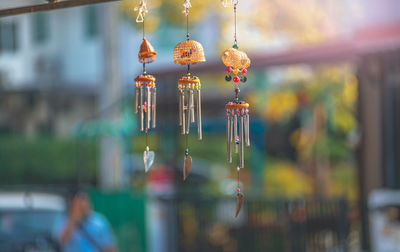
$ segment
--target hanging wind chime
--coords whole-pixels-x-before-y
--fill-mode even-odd
[[[189,9],[191,6],[190,0],[185,0],[183,5],[184,7],[183,12],[186,16],[186,23],[187,31],[186,40],[179,43],[174,47],[173,54],[174,63],[176,64],[187,65],[187,73],[178,80],[178,92],[179,114],[179,124],[181,127],[181,133],[185,135],[185,152],[183,174],[183,178],[185,181],[192,167],[192,159],[189,153],[188,135],[190,131],[191,124],[197,122],[197,129],[198,139],[202,140],[201,103],[201,86],[200,79],[196,76],[192,76],[190,72],[190,66],[200,62],[204,62],[205,58],[202,45],[198,42],[190,39],[189,28]]]
[[[146,146],[143,157],[145,170],[146,173],[153,164],[155,156],[154,152],[149,150],[148,139],[149,130],[156,127],[156,94],[155,77],[146,73],[146,65],[155,61],[156,52],[150,43],[145,39],[145,30],[144,21],[146,13],[148,12],[145,0],[140,0],[138,5],[134,10],[139,12],[135,22],[143,24],[143,41],[140,46],[140,49],[138,54],[139,62],[143,64],[143,73],[135,78],[135,113],[141,115],[139,116],[140,124],[140,131],[146,133]]]
[[[250,146],[249,125],[249,104],[239,98],[239,93],[240,91],[239,84],[247,82],[247,69],[250,65],[250,60],[245,52],[239,50],[237,41],[236,24],[236,16],[238,0],[221,0],[222,4],[226,7],[232,5],[234,9],[234,26],[235,30],[233,47],[225,50],[222,54],[222,60],[226,67],[225,71],[226,73],[225,80],[228,82],[233,82],[235,94],[234,99],[230,101],[225,105],[226,113],[226,126],[227,148],[227,159],[229,163],[233,163],[232,154],[239,154],[239,158],[237,166],[237,185],[236,194],[237,196],[235,217],[237,217],[243,204],[244,195],[241,191],[240,186],[240,170],[244,168],[244,146]]]

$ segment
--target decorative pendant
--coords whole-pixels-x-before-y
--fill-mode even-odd
[[[235,98],[227,103],[225,106],[226,112],[226,129],[227,159],[228,163],[232,163],[232,154],[239,154],[239,161],[237,165],[237,191],[236,210],[235,217],[237,217],[241,209],[243,203],[244,195],[241,191],[240,186],[240,170],[245,167],[244,156],[244,146],[250,146],[249,123],[249,104],[243,100],[239,100],[239,82],[245,83],[247,80],[247,69],[250,65],[250,60],[245,52],[240,51],[237,43],[236,24],[236,13],[238,1],[232,1],[222,0],[221,2],[225,7],[233,4],[234,8],[234,22],[235,26],[234,43],[233,47],[227,49],[222,53],[221,60],[226,66],[225,70],[226,74],[225,79],[228,82],[233,81],[235,94]]]
[[[236,207],[235,217],[237,217],[238,216],[242,206],[243,202],[244,196],[240,191],[240,188],[237,194]]]
[[[143,158],[144,160],[145,172],[149,172],[148,171],[152,165],[154,161],[155,155],[156,154],[152,151],[149,151],[149,147],[147,146],[144,152]]]
[[[185,155],[184,162],[183,179],[183,180],[187,180],[186,179],[190,172],[192,165],[192,159],[190,155],[189,157],[188,151],[187,149],[187,153]]]
[[[186,141],[185,157],[183,171],[183,178],[185,181],[192,167],[192,159],[189,154],[188,133],[189,135],[191,124],[197,122],[197,131],[198,139],[202,140],[201,99],[201,86],[200,79],[196,76],[192,76],[190,72],[190,66],[205,61],[204,51],[202,45],[198,42],[190,39],[190,35],[187,31],[187,40],[180,42],[174,47],[173,54],[174,64],[187,65],[187,72],[185,76],[181,77],[178,81],[178,102],[179,124],[181,127],[181,134],[185,135]],[[191,6],[190,0],[185,0],[183,4],[184,8],[183,12],[186,16],[188,25],[189,9]]]
[[[140,0],[138,7],[135,8],[135,11],[139,11],[136,21],[143,23],[143,42],[141,43],[138,55],[139,62],[142,63],[143,69],[143,73],[135,78],[135,113],[139,115],[140,127],[140,131],[146,133],[146,146],[143,157],[144,161],[145,173],[149,170],[154,161],[155,153],[149,150],[148,139],[149,130],[156,127],[156,97],[157,91],[154,76],[146,73],[146,65],[155,61],[155,57],[157,53],[154,49],[152,45],[148,42],[144,36],[144,19],[147,12],[146,1],[144,0]]]

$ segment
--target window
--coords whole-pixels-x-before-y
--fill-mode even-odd
[[[386,91],[384,100],[385,104],[385,122],[384,126],[385,128],[384,132],[385,140],[385,150],[384,154],[386,170],[386,185],[391,188],[400,189],[400,130],[399,132],[400,125],[400,72],[395,73],[391,72],[387,74],[386,81]],[[395,61],[393,61],[393,65],[395,65]]]
[[[10,22],[6,22],[2,21],[4,22],[0,22],[0,53],[7,52],[14,52],[18,49],[17,38],[17,25],[15,21]]]
[[[48,17],[46,13],[35,13],[33,16],[33,38],[35,43],[38,44],[43,43],[48,39],[49,33],[49,26]]]
[[[97,21],[98,21],[96,8],[93,6],[90,6],[86,7],[84,15],[85,15],[85,33],[88,38],[92,38],[97,36],[98,32],[98,30]]]

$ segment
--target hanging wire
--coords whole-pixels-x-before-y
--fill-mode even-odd
[[[142,26],[143,38],[144,40],[145,36],[145,19],[143,18]]]
[[[187,41],[191,40],[190,39],[189,26],[189,16],[187,13],[186,18],[186,23],[187,33],[186,38],[187,36]],[[190,63],[188,63],[187,66],[187,74],[191,73],[190,72]]]
[[[237,45],[237,8],[238,0],[234,3],[234,44]]]
[[[145,19],[143,16],[142,28],[143,36],[143,41],[145,38]],[[146,75],[146,70],[145,61],[143,61],[143,75]]]
[[[240,184],[240,169],[238,166],[237,171],[237,187],[239,190]]]
[[[186,15],[186,21],[187,35],[186,36],[188,41],[190,39],[189,28],[189,15]]]

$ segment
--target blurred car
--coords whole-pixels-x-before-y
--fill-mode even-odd
[[[60,195],[51,193],[33,192],[12,192],[0,191],[0,252],[47,252],[60,251],[59,247],[56,242],[52,239],[52,229],[56,221],[66,213],[66,200]]]

